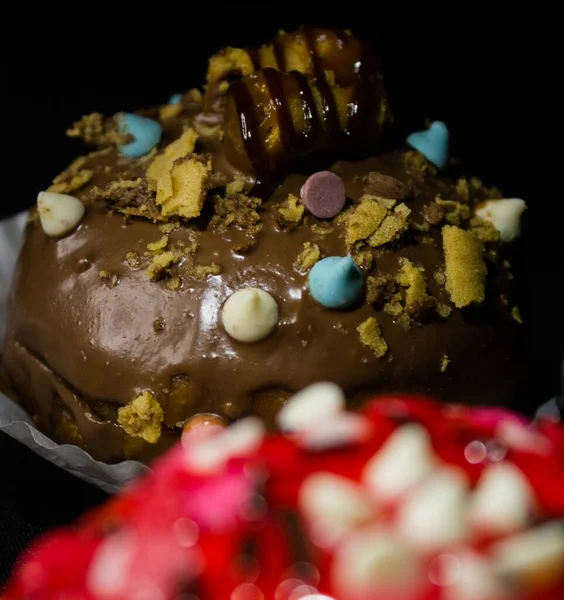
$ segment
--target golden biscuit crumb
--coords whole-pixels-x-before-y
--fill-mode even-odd
[[[398,292],[390,296],[385,304],[384,303],[383,311],[393,317],[398,317],[403,311],[402,298],[401,294]]]
[[[356,265],[361,269],[368,271],[371,269],[374,261],[374,257],[371,249],[363,242],[357,242],[353,247],[350,252],[352,258]]]
[[[333,328],[340,333],[341,333],[347,336],[348,332],[345,328],[342,322],[337,322],[334,326]]]
[[[178,159],[174,164],[171,171],[172,195],[165,197],[162,192],[159,198],[159,190],[156,201],[161,207],[162,215],[166,217],[175,216],[190,219],[199,216],[205,201],[207,189],[207,184],[212,172],[212,164],[211,155],[199,155],[193,154],[188,157]]]
[[[217,196],[214,197],[214,215],[210,221],[210,228],[218,233],[224,233],[229,227],[234,226],[246,230],[251,234],[256,234],[261,229],[260,216],[257,209],[261,206],[261,199],[254,197],[250,197],[244,194],[232,194],[225,197]]]
[[[443,303],[438,303],[437,306],[436,311],[438,316],[444,319],[446,319],[452,312],[452,307],[447,304]]]
[[[523,321],[521,315],[520,310],[518,306],[513,306],[511,310],[511,315],[514,320],[519,324],[523,324]]]
[[[456,185],[456,191],[464,203],[470,201],[470,193],[468,181],[466,178],[459,178]]]
[[[367,276],[366,285],[366,303],[378,306],[383,305],[385,300],[393,295],[395,284],[394,279],[391,275],[388,274],[384,275]]]
[[[161,435],[161,429],[164,416],[162,407],[150,392],[145,391],[136,397],[127,405],[118,409],[118,422],[129,435],[142,439],[149,443],[153,444],[157,442]]]
[[[240,193],[244,192],[245,184],[245,177],[241,175],[237,175],[234,180],[227,184],[226,189],[226,194],[228,195]]]
[[[198,136],[194,129],[190,128],[180,136],[180,137],[170,144],[157,156],[156,156],[147,169],[147,176],[153,190],[157,192],[157,201],[160,205],[173,194],[171,172],[174,162],[179,159],[185,157],[193,152]]]
[[[140,262],[140,259],[137,253],[131,251],[126,253],[125,259],[127,263],[128,263],[130,267],[135,267],[139,266]]]
[[[395,207],[394,212],[385,217],[377,229],[368,240],[369,244],[373,247],[378,247],[391,242],[398,240],[406,230],[408,226],[407,218],[412,211],[404,204],[402,203]]]
[[[424,270],[419,270],[408,258],[401,258],[401,269],[396,278],[399,284],[406,288],[406,304],[408,307],[413,303],[421,299],[426,294],[426,285],[425,278],[423,274]]]
[[[184,108],[182,102],[178,102],[174,104],[169,104],[163,105],[159,107],[159,117],[161,120],[165,120],[173,118],[177,116],[183,112]]]
[[[147,249],[152,252],[158,252],[165,249],[168,244],[169,239],[168,235],[164,235],[158,240],[154,242],[147,244]]]
[[[405,152],[403,158],[405,166],[411,169],[421,176],[429,175],[433,176],[437,174],[437,169],[426,159],[424,155],[414,150]]]
[[[90,169],[82,168],[86,162],[87,158],[83,156],[78,158],[64,171],[54,178],[53,183],[47,190],[48,191],[60,193],[70,193],[82,187],[92,179],[94,172]]]
[[[455,226],[445,225],[442,230],[443,246],[445,257],[445,265],[446,287],[452,301],[458,309],[474,303],[481,303],[485,297],[485,281],[487,269],[484,259],[484,244],[468,232]]]
[[[159,224],[159,230],[164,234],[169,234],[171,233],[180,227],[180,222],[178,221],[170,221],[170,222]]]
[[[385,356],[388,350],[387,344],[381,334],[381,329],[375,317],[370,317],[358,326],[357,330],[360,336],[360,340],[362,344],[372,349],[377,357],[381,358]]]
[[[292,229],[301,222],[304,215],[305,208],[303,204],[300,204],[299,198],[293,194],[288,194],[288,197],[281,203],[273,207],[273,215],[277,225],[282,229]]]
[[[475,215],[470,222],[470,230],[475,237],[484,243],[489,242],[497,242],[500,238],[500,233],[491,222],[485,220]]]
[[[246,50],[232,47],[226,47],[218,53],[210,58],[208,64],[207,79],[208,85],[218,82],[231,73],[236,73],[242,76],[255,72],[253,62],[249,54]]]
[[[210,264],[212,265],[194,265],[191,269],[187,271],[186,275],[200,281],[205,281],[209,276],[217,275],[221,273],[221,267],[215,263]]]
[[[443,354],[442,358],[441,356],[440,369],[441,373],[444,373],[447,369],[450,362],[450,360],[447,354]]]
[[[385,218],[387,213],[386,208],[372,198],[365,198],[350,212],[347,215],[345,223],[346,229],[345,240],[350,247],[356,242],[367,238],[375,232]]]
[[[179,288],[180,290],[181,284],[181,280],[177,275],[166,280],[165,285],[166,288],[172,291],[178,291]]]
[[[129,141],[129,136],[118,136],[115,119],[107,119],[100,113],[95,112],[84,116],[78,121],[73,123],[73,127],[67,130],[66,134],[70,137],[81,137],[87,145],[103,146],[109,146],[124,142]]]
[[[433,277],[436,283],[441,286],[444,286],[446,282],[446,278],[444,273],[442,270],[438,270],[433,273]]]
[[[172,251],[167,251],[160,254],[154,254],[152,261],[146,272],[151,280],[155,281],[163,277],[166,271],[177,259],[177,255]]]
[[[442,200],[438,195],[435,200],[437,205],[444,208],[446,212],[445,211],[444,220],[451,225],[459,226],[470,218],[470,210],[469,206],[450,200]]]
[[[317,221],[314,217],[308,216],[305,219],[305,223],[311,230],[315,237],[315,238],[320,239],[333,232],[334,228],[330,224],[326,222]]]
[[[308,242],[304,242],[304,249],[299,254],[294,263],[294,268],[301,272],[308,272],[313,266],[321,257],[321,253],[318,245]]]

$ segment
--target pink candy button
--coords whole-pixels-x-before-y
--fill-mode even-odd
[[[332,172],[328,171],[320,171],[310,176],[301,188],[301,199],[303,203],[313,216],[320,218],[332,218],[339,214],[345,205],[346,197],[345,187],[341,178]]]

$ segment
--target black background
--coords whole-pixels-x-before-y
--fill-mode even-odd
[[[399,120],[406,126],[421,126],[423,117],[445,120],[451,132],[451,154],[462,159],[465,171],[501,188],[506,197],[523,197],[528,204],[520,250],[520,281],[531,385],[527,388],[522,407],[525,411],[558,393],[563,331],[564,188],[563,181],[564,112],[561,91],[564,62],[550,14],[528,14],[526,23],[494,22],[489,15],[470,18],[461,7],[458,14],[416,15],[405,5],[396,11],[378,6],[367,7],[275,2],[185,6],[183,12],[169,5],[106,10],[91,6],[76,14],[38,14],[13,16],[4,22],[5,30],[14,29],[3,41],[2,103],[3,191],[0,195],[0,219],[32,205],[37,194],[82,149],[79,142],[66,139],[63,131],[81,115],[96,110],[107,114],[165,102],[172,93],[202,85],[208,56],[222,46],[260,44],[282,27],[289,30],[303,23],[351,27],[355,33],[374,42],[382,58],[383,69]],[[5,436],[0,434],[0,582],[17,555],[41,530],[70,521],[105,495],[47,463]],[[342,17],[350,10],[350,20]]]

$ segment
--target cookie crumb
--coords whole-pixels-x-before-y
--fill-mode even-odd
[[[468,232],[456,226],[446,225],[442,228],[443,246],[445,257],[445,265],[446,287],[452,301],[457,308],[462,308],[471,304],[484,302],[485,294],[485,281],[487,269],[484,259],[484,248],[483,243]]]
[[[125,259],[129,266],[133,268],[139,266],[140,262],[140,260],[139,255],[135,252],[131,251],[126,253]]]
[[[194,150],[198,136],[194,129],[190,128],[184,132],[178,139],[166,146],[162,152],[153,159],[147,169],[147,177],[151,185],[151,189],[157,192],[157,203],[162,204],[173,195],[173,185],[171,171],[176,160],[183,158],[191,154]]]
[[[412,211],[404,204],[402,203],[395,207],[393,214],[386,216],[377,229],[371,236],[368,241],[372,247],[378,247],[391,242],[398,240],[406,230],[408,226],[407,218]]]
[[[289,194],[286,200],[274,208],[274,217],[279,227],[287,229],[292,228],[299,224],[302,220],[305,209],[304,205],[299,202],[299,198],[293,194]]]
[[[169,234],[171,233],[180,227],[180,222],[178,221],[173,221],[175,220],[159,224],[159,230],[164,234]]]
[[[161,206],[162,215],[166,217],[179,217],[190,219],[198,217],[203,207],[207,191],[207,183],[212,173],[212,158],[210,154],[199,155],[193,154],[176,160],[170,172],[171,188],[171,195],[165,197],[165,192],[157,193],[156,203]]]
[[[395,281],[391,275],[387,274],[383,275],[368,276],[366,282],[366,302],[375,306],[378,307],[382,306],[387,298],[388,298],[393,294]]]
[[[176,276],[172,277],[170,277],[165,283],[165,287],[170,290],[173,291],[178,291],[179,288],[180,290],[181,285],[181,281],[180,277]]]
[[[122,136],[118,135],[115,118],[106,118],[100,113],[95,112],[84,116],[73,124],[72,128],[68,129],[66,133],[68,137],[78,138],[82,138],[86,144],[96,146],[109,146],[130,141],[128,136]]]
[[[82,168],[86,162],[86,157],[83,156],[76,159],[66,170],[61,173],[53,180],[53,184],[46,190],[59,193],[69,193],[79,189],[88,183],[92,178],[95,172],[90,169]]]
[[[400,272],[397,274],[396,279],[401,286],[406,288],[406,306],[408,307],[415,302],[420,300],[426,293],[426,284],[424,274],[423,276],[424,270],[416,267],[409,259],[402,257],[400,260],[401,268]]]
[[[446,278],[444,273],[443,271],[439,269],[433,273],[433,277],[436,283],[441,286],[444,286],[446,282]]]
[[[385,356],[388,350],[387,344],[381,334],[381,329],[375,317],[370,317],[358,326],[357,330],[359,334],[361,343],[366,346],[372,349],[377,357],[381,358]]]
[[[470,193],[468,181],[466,178],[459,178],[456,185],[456,191],[459,196],[463,202],[469,202],[470,198]]]
[[[112,289],[117,286],[119,282],[119,278],[117,274],[110,272],[106,270],[102,270],[98,273],[100,278],[109,289]]]
[[[234,180],[227,184],[226,189],[226,194],[228,195],[240,193],[243,193],[245,186],[245,177],[241,175],[237,175]]]
[[[378,172],[371,172],[363,178],[367,183],[363,193],[371,195],[378,196],[385,199],[402,200],[406,199],[410,194],[409,186],[395,178]]]
[[[519,324],[523,324],[523,321],[521,315],[520,310],[518,306],[513,306],[511,310],[511,315],[514,320]]]
[[[261,206],[261,199],[256,197],[251,197],[241,193],[228,195],[226,197],[214,196],[214,215],[210,221],[210,228],[220,234],[225,232],[232,226],[238,227],[247,231],[250,235],[254,235],[261,230],[260,216],[257,209]]]
[[[447,354],[443,354],[441,358],[440,365],[440,369],[441,373],[444,373],[447,369],[450,362],[450,360]]]
[[[459,226],[461,225],[470,218],[470,207],[457,201],[447,200],[442,200],[438,195],[434,201],[439,207],[443,207],[445,209],[444,220],[451,225]]]
[[[166,273],[168,268],[176,262],[179,258],[174,251],[170,250],[159,254],[154,254],[151,262],[146,272],[149,278],[153,281],[157,281],[163,277]]]
[[[293,266],[298,271],[304,273],[310,270],[313,266],[321,257],[321,253],[318,245],[310,242],[305,242],[302,250],[296,259]]]
[[[470,230],[475,237],[484,243],[491,242],[497,242],[500,238],[500,233],[490,221],[487,221],[475,215],[470,221]]]
[[[358,205],[348,212],[345,222],[346,230],[345,239],[348,245],[352,246],[355,242],[366,239],[374,233],[386,217],[387,213],[387,209],[371,197],[363,197]]]
[[[200,281],[205,281],[208,277],[220,274],[221,272],[221,267],[215,263],[210,264],[212,265],[195,265],[187,271],[186,275]]]
[[[164,250],[168,244],[169,239],[168,235],[164,235],[158,240],[154,242],[147,244],[147,248],[149,251],[158,253],[160,251]]]
[[[446,211],[445,207],[440,205],[435,202],[431,202],[430,204],[426,204],[422,209],[423,219],[431,226],[436,226],[440,225],[445,215]]]
[[[163,409],[153,395],[150,392],[146,391],[137,396],[127,405],[118,409],[118,422],[128,434],[134,437],[140,438],[149,443],[153,444],[157,442],[161,435],[162,423],[164,419]]]
[[[369,271],[372,267],[374,261],[374,257],[371,249],[363,242],[357,242],[353,247],[350,252],[352,258],[356,265],[361,269],[365,271]]]
[[[165,319],[161,316],[156,319],[153,323],[153,330],[157,333],[163,331],[165,327]]]

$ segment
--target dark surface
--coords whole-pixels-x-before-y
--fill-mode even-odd
[[[453,47],[448,42],[470,39],[466,34],[445,36],[442,29],[429,25],[419,39],[406,36],[403,22],[382,18],[380,24],[342,23],[379,44],[387,75],[387,84],[398,103],[401,117],[417,123],[423,115],[444,120],[451,130],[453,155],[461,157],[466,171],[500,187],[506,196],[524,197],[528,203],[523,240],[520,247],[522,307],[528,343],[528,362],[531,382],[523,394],[523,409],[540,403],[559,393],[559,357],[563,340],[562,311],[564,303],[562,231],[564,201],[561,160],[564,131],[559,88],[564,62],[550,45],[534,43],[532,35],[511,38],[508,44],[489,28],[471,29],[472,45]],[[292,20],[263,15],[272,25],[269,30],[238,20],[222,6],[224,19],[212,36],[197,40],[193,32],[199,22],[182,23],[170,13],[160,33],[162,44],[146,36],[147,23],[113,31],[95,32],[83,27],[57,27],[34,40],[33,52],[12,55],[4,75],[11,84],[2,99],[11,111],[3,126],[4,146],[11,149],[14,159],[7,159],[11,193],[0,196],[0,217],[15,213],[33,203],[35,197],[81,148],[78,143],[65,139],[64,128],[83,114],[95,110],[110,113],[165,101],[171,93],[202,84],[207,56],[220,46],[262,42],[280,25],[290,29],[302,22],[325,24],[332,21],[326,11],[307,14],[296,13]],[[5,436],[0,434],[0,581],[5,577],[17,554],[39,533],[51,527],[69,522],[106,495],[52,466]],[[135,61],[129,59],[131,49],[142,53],[143,59]],[[272,15],[282,3],[268,3]],[[242,13],[249,5],[237,4]],[[483,42],[478,51],[475,36]],[[543,40],[551,40],[547,30]]]

